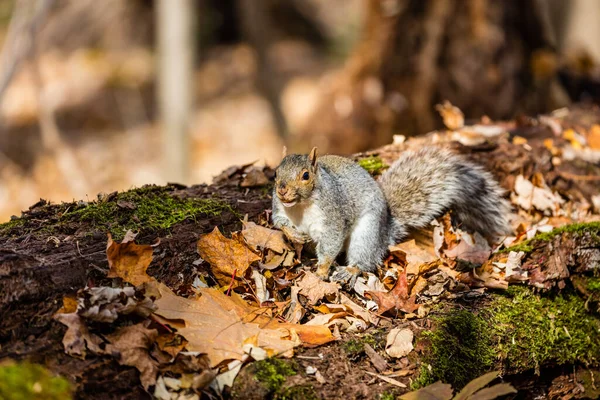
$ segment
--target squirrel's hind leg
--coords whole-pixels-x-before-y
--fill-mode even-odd
[[[368,272],[375,272],[382,261],[387,251],[388,240],[388,236],[387,216],[374,210],[361,216],[353,227],[347,242],[347,262],[349,267],[358,267],[361,271]]]

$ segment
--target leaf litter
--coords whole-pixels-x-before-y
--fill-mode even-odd
[[[287,242],[282,232],[248,220],[242,221],[243,229],[227,238],[216,227],[212,232],[201,236],[197,244],[200,264],[207,265],[218,286],[195,285],[195,295],[183,298],[147,274],[154,246],[134,244],[134,235],[128,233],[122,243],[115,243],[110,236],[107,245],[108,277],[119,278],[134,286],[86,288],[78,293],[74,307],[72,299],[65,298],[65,307],[55,317],[68,327],[63,341],[66,353],[83,358],[90,353],[111,355],[125,365],[132,365],[140,371],[144,387],[156,386],[155,395],[160,398],[195,393],[211,384],[218,391],[231,384],[244,363],[275,355],[290,356],[297,346],[316,346],[340,338],[340,332],[361,332],[370,327],[391,327],[389,316],[406,320],[425,316],[431,304],[446,298],[480,295],[485,288],[505,289],[511,284],[523,283],[546,288],[551,277],[531,267],[528,252],[501,249],[526,243],[537,233],[546,233],[555,227],[586,217],[594,205],[580,203],[549,187],[542,175],[523,173],[512,183],[511,200],[515,208],[515,236],[503,238],[499,247],[491,247],[481,235],[465,232],[451,224],[451,214],[441,217],[431,228],[428,243],[411,240],[390,247],[390,253],[378,274],[365,274],[357,279],[353,292],[348,295],[338,285],[319,280],[307,267],[315,263],[302,258],[299,250]],[[440,108],[451,137],[467,146],[475,146],[503,134],[508,126],[465,126],[459,109],[447,104]],[[581,136],[595,143],[600,128],[596,127],[581,135],[558,135],[550,147],[553,157],[583,157],[569,148],[586,146]],[[468,385],[454,398],[461,399],[491,398],[511,392],[509,385],[501,384],[485,388],[498,374],[485,376]],[[389,331],[385,354],[403,361],[412,350],[413,331],[409,326]],[[248,186],[262,185],[270,171],[251,169],[249,165],[225,173]],[[415,392],[430,398],[453,398],[450,385],[438,383]],[[382,377],[391,373],[377,356],[379,352],[370,348],[369,357]],[[112,324],[112,332],[100,334],[96,331],[98,324]],[[530,147],[526,138],[514,138],[514,145]],[[127,324],[134,314],[141,323]]]

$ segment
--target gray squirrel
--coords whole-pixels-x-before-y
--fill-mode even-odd
[[[333,155],[317,156],[317,149],[313,148],[309,155],[285,154],[281,164],[277,167],[273,192],[272,221],[294,243],[314,242],[318,259],[317,275],[324,279],[329,277],[331,265],[342,251],[346,252],[347,266],[341,267],[333,274],[332,279],[346,281],[362,272],[374,272],[385,257],[389,246],[403,240],[412,229],[423,227],[451,209],[463,228],[470,232],[479,232],[488,237],[509,233],[508,217],[510,210],[509,203],[502,198],[503,191],[493,177],[481,167],[448,150],[436,147],[426,147],[416,151],[406,151],[383,173],[378,182],[362,167],[350,159]]]

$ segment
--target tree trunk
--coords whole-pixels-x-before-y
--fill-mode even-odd
[[[450,1],[444,0],[398,0],[394,1],[366,0],[367,15],[362,37],[344,67],[327,90],[308,127],[300,133],[296,146],[306,148],[313,144],[320,145],[326,151],[349,153],[375,147],[390,141],[393,134],[411,135],[424,133],[441,126],[441,121],[434,109],[435,104],[448,100],[462,110],[467,118],[479,118],[486,115],[494,119],[508,119],[519,113],[539,113],[566,105],[568,101],[555,77],[556,61],[553,35],[546,2],[533,0],[500,2],[484,0]]]

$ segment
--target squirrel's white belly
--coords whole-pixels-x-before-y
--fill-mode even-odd
[[[296,230],[309,235],[314,242],[318,242],[326,228],[325,223],[325,217],[322,211],[318,206],[313,204],[303,207],[299,205],[295,207],[288,208],[284,210],[285,213],[294,226]]]

